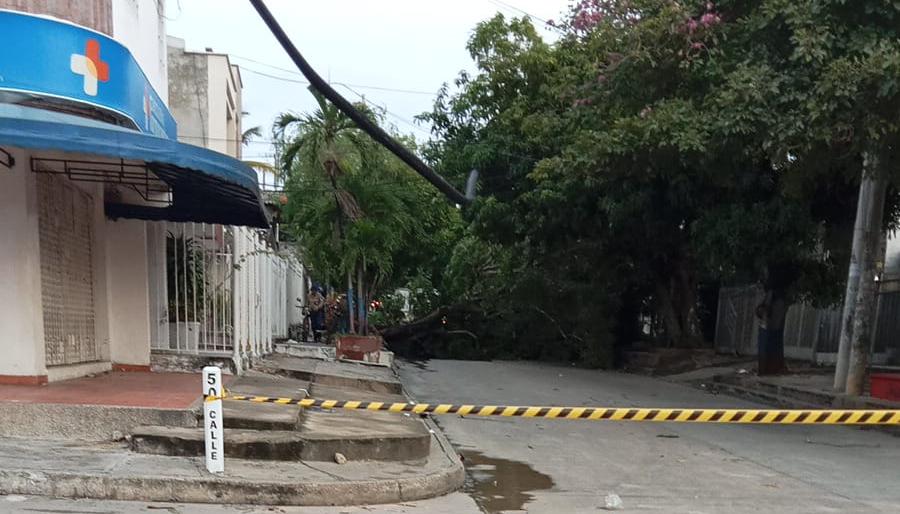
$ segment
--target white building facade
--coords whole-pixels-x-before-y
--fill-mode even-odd
[[[5,330],[0,342],[0,384],[38,384],[114,369],[129,371],[149,370],[154,327],[151,280],[159,256],[150,252],[151,237],[166,220],[265,226],[267,222],[253,171],[237,160],[176,142],[176,121],[167,109],[168,77],[163,3],[155,0],[109,1],[0,0],[0,42],[5,50],[0,57],[0,183],[0,324]]]
[[[303,269],[298,260],[280,246],[277,229],[259,229],[228,225],[187,222],[171,223],[156,227],[148,235],[151,260],[165,263],[165,269],[158,267],[151,271],[151,318],[159,321],[152,331],[153,349],[158,354],[172,353],[210,358],[230,358],[235,372],[248,368],[254,360],[271,351],[274,340],[288,338],[290,325],[297,322],[300,310],[296,300],[306,295],[295,286],[305,282]],[[179,125],[179,139],[189,144],[199,145],[240,159],[242,150],[242,85],[239,67],[230,63],[229,56],[209,50],[198,52],[186,50],[184,40],[170,37],[168,41],[169,85],[169,106]]]

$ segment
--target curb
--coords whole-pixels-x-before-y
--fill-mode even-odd
[[[423,420],[447,459],[451,462],[454,467],[458,469],[458,473],[452,478],[453,482],[447,484],[451,488],[443,494],[448,494],[462,488],[465,484],[466,476],[466,472],[465,467],[462,463],[463,461],[453,445],[443,432],[438,422],[430,416],[426,416]],[[407,398],[407,401],[414,401],[412,396],[404,385],[402,388],[402,395]],[[395,375],[399,378],[398,368],[395,360],[391,367]]]
[[[197,419],[193,406],[182,408],[167,408],[51,403],[0,402],[0,437],[13,437],[18,438],[24,435],[38,439],[71,439],[89,441],[110,441],[116,438],[113,433],[129,434],[136,426],[147,425],[167,425],[181,427],[197,427]]]
[[[367,504],[392,503],[424,499],[447,494],[459,488],[465,479],[462,463],[457,463],[444,470],[419,477],[401,479],[287,484],[271,482],[249,483],[241,480],[222,478],[189,479],[166,477],[117,477],[90,475],[62,472],[0,471],[0,493],[41,496],[119,500],[194,503],[248,504],[292,506],[343,506]]]
[[[343,506],[402,502],[431,498],[453,492],[462,486],[465,477],[463,465],[455,454],[448,454],[445,446],[435,432],[442,454],[434,456],[445,465],[442,469],[425,474],[406,478],[323,482],[307,482],[297,483],[249,481],[233,477],[206,476],[195,478],[163,476],[116,476],[60,471],[0,470],[0,494],[10,494],[131,501],[145,501],[191,503],[274,505],[289,506]]]
[[[717,375],[706,381],[698,381],[676,382],[702,391],[719,393],[743,400],[790,409],[856,409],[869,410],[866,406],[857,405],[845,398],[838,397],[834,402],[812,402],[808,398],[802,399],[790,395],[736,383],[729,380],[723,380],[722,375]],[[852,426],[851,428],[870,430],[876,430],[900,438],[900,427],[894,426]],[[701,388],[701,383],[707,386]]]

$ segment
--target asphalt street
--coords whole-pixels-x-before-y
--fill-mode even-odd
[[[597,512],[609,494],[618,495],[625,512],[900,512],[900,438],[871,430],[830,426],[729,425],[575,421],[508,418],[442,417],[438,421],[451,441],[464,453],[474,451],[486,457],[502,459],[499,474],[482,465],[469,484],[469,491],[483,511],[520,508],[532,512]],[[534,363],[433,361],[420,365],[403,364],[400,375],[418,401],[518,405],[544,405],[634,407],[753,407],[758,405],[657,379],[614,372],[604,372]],[[504,472],[503,461],[522,464],[553,481],[550,487],[517,492],[519,474]],[[521,495],[527,501],[520,507],[503,496]],[[493,478],[499,483],[493,488],[478,485]]]
[[[154,504],[143,502],[106,502],[0,496],[0,512],[46,512],[72,514],[139,513],[360,513],[601,512],[609,505],[623,512],[715,513],[720,512],[900,512],[900,439],[874,430],[830,426],[724,425],[573,421],[544,419],[441,416],[437,420],[451,441],[466,458],[468,481],[464,491],[427,501],[382,506],[315,508]],[[400,363],[401,376],[408,391],[421,402],[523,405],[685,407],[754,407],[751,403],[652,378],[554,365],[513,362],[430,361],[426,363]]]

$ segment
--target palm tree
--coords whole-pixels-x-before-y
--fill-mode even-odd
[[[355,281],[359,312],[357,329],[365,334],[367,326],[365,309],[376,290],[394,287],[421,271],[416,246],[419,241],[429,247],[448,234],[431,231],[445,226],[444,217],[459,216],[455,209],[434,207],[446,205],[432,188],[398,159],[359,131],[355,125],[314,91],[319,109],[303,115],[285,113],[278,117],[274,127],[279,166],[286,179],[286,193],[290,198],[284,210],[285,217],[297,236],[299,247],[305,261],[324,279],[333,282],[346,280],[349,294]],[[415,143],[410,137],[406,142],[412,148]],[[367,111],[375,120],[375,113]]]
[[[318,108],[311,114],[282,113],[276,120],[273,128],[282,176],[293,181],[295,187],[305,188],[316,187],[322,178],[327,180],[336,210],[331,224],[333,232],[332,246],[340,250],[332,253],[330,257],[339,259],[346,274],[347,282],[348,312],[351,332],[355,330],[353,310],[352,289],[354,271],[358,271],[362,264],[355,259],[354,252],[347,252],[347,226],[359,221],[364,215],[355,196],[339,184],[347,166],[356,166],[366,158],[366,151],[372,145],[367,138],[346,115],[341,112],[314,89],[310,89],[318,104]],[[365,106],[359,105],[359,109],[371,113]],[[317,244],[328,244],[320,238]],[[314,251],[321,252],[325,249],[320,248]],[[320,257],[325,258],[325,254],[320,252]]]
[[[269,163],[262,161],[242,159],[242,162],[257,171],[263,173],[263,175],[271,173],[276,180],[279,178],[278,168]],[[246,147],[256,138],[262,137],[262,128],[259,126],[254,126],[243,131],[240,140],[242,146]],[[242,111],[241,116],[243,117],[249,115],[250,112]]]
[[[365,156],[371,143],[367,136],[361,132],[352,120],[331,104],[317,90],[310,89],[319,106],[313,113],[300,115],[293,113],[283,113],[276,118],[273,130],[282,171],[286,175],[302,160],[307,161],[302,164],[323,170],[331,183],[335,200],[347,219],[356,221],[362,214],[356,201],[348,192],[339,188],[337,182],[344,171],[342,168],[348,160],[357,162]],[[356,108],[374,119],[374,113],[364,104],[358,104]],[[289,134],[290,129],[296,129],[292,138]]]
[[[260,126],[254,126],[243,131],[241,138],[241,144],[246,147],[253,139],[262,136],[262,130]],[[246,112],[242,112],[242,116],[250,114]]]

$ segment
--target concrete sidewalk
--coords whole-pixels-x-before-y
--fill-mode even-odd
[[[78,402],[78,397],[66,396],[67,404],[41,403],[57,400],[66,389],[60,386],[51,391],[31,391],[32,403],[0,401],[0,412],[8,415],[0,424],[8,429],[0,437],[0,493],[98,499],[311,506],[391,503],[439,496],[460,488],[465,474],[459,457],[430,420],[404,414],[381,412],[303,409],[296,406],[224,400],[226,474],[214,477],[205,471],[200,374],[165,375],[150,373],[140,375],[89,378],[81,387],[89,397],[112,398],[100,405]],[[229,379],[227,389],[232,393],[256,396],[335,399],[367,399],[394,402],[408,401],[392,368],[345,362],[329,362],[274,354],[261,362],[257,369]],[[117,405],[116,400],[162,401],[174,386],[179,408],[169,409]],[[142,394],[148,385],[169,381],[155,393]],[[111,384],[121,386],[137,396],[118,392]],[[16,438],[26,433],[35,439]]]
[[[15,437],[26,434],[30,437],[56,439],[108,440],[121,437],[137,425],[162,424],[170,426],[196,426],[196,415],[201,391],[199,374],[179,373],[111,372],[99,375],[67,380],[39,386],[11,385],[0,386],[0,437]],[[233,377],[227,375],[224,379],[227,387]]]
[[[463,466],[449,444],[440,434],[433,437],[431,454],[425,463],[384,462],[361,461],[342,464],[227,459],[224,476],[212,476],[205,471],[203,458],[174,457],[140,454],[129,451],[125,445],[112,443],[85,443],[8,438],[0,438],[0,494],[18,494],[60,497],[203,503],[319,506],[388,503],[428,498],[448,493],[458,488],[464,479]]]
[[[868,395],[852,396],[833,391],[833,369],[812,367],[808,368],[799,368],[780,375],[768,376],[758,376],[753,370],[753,362],[742,365],[704,368],[685,373],[664,377],[665,380],[693,385],[714,392],[720,392],[780,406],[792,408],[900,409],[900,402],[891,401],[872,397]]]
[[[703,368],[680,374],[665,376],[663,380],[692,386],[714,394],[721,394],[761,403],[779,408],[796,409],[822,409],[889,410],[900,409],[900,402],[891,401],[872,397],[868,395],[853,396],[833,391],[833,369],[825,368],[799,366],[781,375],[769,376],[759,376],[753,371],[755,362],[750,361],[739,365]],[[863,428],[900,435],[900,426],[876,426]]]

